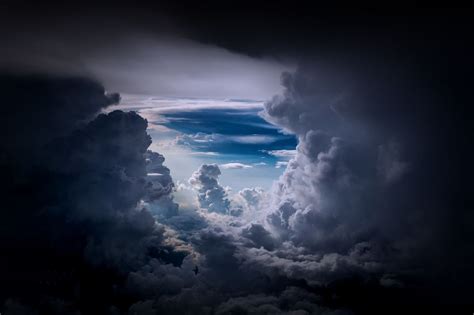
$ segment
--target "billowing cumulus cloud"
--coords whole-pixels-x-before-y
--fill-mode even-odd
[[[379,278],[379,283],[401,286],[413,276],[423,279],[432,272],[448,267],[452,263],[432,251],[432,244],[436,242],[446,250],[454,254],[459,248],[453,249],[438,237],[448,232],[453,221],[447,222],[442,219],[451,211],[445,195],[430,194],[442,188],[436,178],[437,170],[452,168],[444,165],[442,147],[452,147],[452,137],[458,136],[450,129],[436,140],[444,142],[442,146],[430,137],[437,132],[432,123],[443,118],[443,105],[429,93],[418,90],[412,80],[390,84],[390,80],[379,80],[391,74],[393,69],[385,65],[370,75],[351,64],[337,65],[308,63],[302,65],[297,72],[284,74],[281,81],[286,91],[266,103],[262,116],[297,136],[299,141],[295,156],[290,160],[284,173],[275,185],[266,226],[284,246],[304,251],[298,256],[291,254],[284,256],[262,249],[244,254],[254,263],[289,277],[304,278],[311,282],[313,271],[316,282],[327,283],[356,274]],[[456,279],[450,279],[454,285],[461,285]],[[459,209],[459,215],[464,217],[464,210]],[[441,263],[443,267],[433,263],[433,259]],[[431,288],[437,287],[434,283],[428,283]],[[421,265],[426,272],[418,271]]]
[[[361,10],[364,5],[311,8],[299,2],[273,6],[234,4],[230,11],[224,2],[182,6],[161,1],[148,7],[143,4],[48,4],[32,5],[7,0],[0,13],[2,44],[0,66],[12,72],[45,71],[51,74],[87,74],[102,81],[56,76],[0,75],[0,170],[3,178],[0,193],[0,314],[335,314],[472,313],[473,271],[472,135],[472,62],[470,9],[397,8]],[[258,174],[282,174],[269,192],[249,184]],[[120,95],[106,92],[103,88],[129,94],[123,107],[115,107]],[[278,83],[280,71],[289,70],[299,63],[297,71],[282,74],[282,90]],[[164,151],[167,143],[176,145],[174,153]],[[236,194],[222,183],[240,189]],[[137,109],[139,113],[114,110]],[[151,136],[157,140],[150,151]],[[174,184],[172,176],[182,181]]]
[[[1,214],[1,246],[5,256],[0,265],[0,276],[2,280],[1,299],[8,301],[5,305],[6,314],[29,310],[57,314],[92,311],[107,312],[112,308],[121,308],[112,287],[122,282],[126,274],[139,268],[151,259],[171,260],[173,248],[165,249],[169,254],[164,256],[166,235],[164,228],[158,225],[150,212],[142,206],[142,201],[157,202],[176,211],[176,206],[170,197],[172,182],[169,172],[163,165],[163,156],[146,150],[152,141],[146,132],[147,122],[135,113],[116,111],[94,117],[103,107],[118,102],[118,94],[107,95],[101,85],[89,79],[31,76],[1,76],[2,109],[1,134],[4,149],[0,163],[5,180],[1,194],[3,204]],[[161,176],[150,176],[151,172]]]
[[[230,202],[227,196],[226,190],[218,183],[218,178],[221,173],[218,164],[204,164],[195,172],[194,172],[189,180],[189,184],[198,192],[198,196],[197,196],[200,207],[206,209],[211,212],[228,213],[230,210]]]
[[[165,166],[163,164],[165,160],[164,156],[156,152],[153,152],[148,150],[145,155],[146,161],[147,178],[148,182],[147,187],[147,194],[144,200],[150,202],[153,211],[166,217],[177,215],[178,208],[178,204],[173,201],[173,194],[174,184],[169,169]]]
[[[270,192],[257,187],[243,189],[235,193],[220,184],[221,170],[219,164],[202,164],[186,183],[177,184],[176,190],[197,193],[197,206],[190,202],[179,207],[173,196],[175,186],[163,155],[149,150],[151,140],[147,132],[147,121],[134,112],[107,110],[108,114],[97,114],[104,108],[117,102],[118,95],[105,93],[101,85],[88,79],[29,77],[5,77],[1,88],[3,97],[2,136],[4,151],[0,157],[0,164],[4,177],[0,233],[5,258],[0,263],[2,313],[11,314],[33,312],[52,314],[78,313],[133,314],[341,314],[380,310],[378,305],[428,305],[441,295],[448,301],[465,300],[471,275],[468,271],[472,249],[462,241],[467,234],[463,228],[453,234],[453,227],[470,228],[471,222],[463,207],[449,207],[459,183],[448,190],[438,176],[456,168],[450,160],[464,161],[456,152],[458,142],[450,143],[455,134],[449,127],[438,133],[432,121],[441,122],[442,105],[435,103],[412,111],[422,97],[403,85],[387,88],[383,80],[366,78],[357,80],[359,71],[337,68],[323,70],[303,65],[297,72],[283,76],[285,92],[266,103],[262,116],[299,138],[296,150],[268,151],[285,170]],[[213,140],[200,135],[196,140]],[[236,162],[228,167],[245,167]]]
[[[288,287],[278,296],[258,294],[230,299],[218,307],[217,314],[232,314],[236,313],[251,314],[309,314],[332,315],[339,315],[350,314],[352,313],[342,310],[334,311],[317,305],[321,298],[311,294],[297,287]]]

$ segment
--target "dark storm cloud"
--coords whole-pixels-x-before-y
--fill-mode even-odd
[[[259,294],[230,299],[218,307],[216,314],[231,314],[235,313],[252,314],[277,314],[281,315],[286,314],[302,314],[337,315],[351,314],[350,312],[343,310],[334,311],[323,307],[318,306],[318,302],[320,302],[320,298],[301,289],[296,287],[288,287],[278,296],[267,295]]]
[[[163,260],[168,258],[160,254],[164,231],[157,224],[149,211],[139,206],[139,200],[167,199],[167,205],[176,208],[169,196],[172,182],[167,169],[162,166],[163,158],[146,150],[152,141],[146,132],[147,122],[135,113],[116,111],[94,117],[103,107],[118,102],[118,94],[106,95],[101,84],[85,78],[71,78],[4,75],[1,80],[2,108],[1,126],[2,152],[0,163],[3,176],[1,196],[2,204],[0,236],[3,258],[0,267],[2,305],[6,298],[5,313],[14,313],[15,309],[30,308],[36,311],[63,314],[78,311],[88,313],[93,309],[108,312],[114,303],[120,308],[119,293],[113,292],[112,286],[121,282],[125,274],[140,267],[152,258]],[[150,171],[161,171],[165,177],[159,183],[147,180],[147,154],[150,158]]]
[[[279,91],[278,74],[290,67],[270,58],[263,60],[236,53],[209,43],[198,42],[187,35],[166,12],[166,3],[156,2],[148,8],[136,4],[115,2],[111,3],[72,3],[66,4],[47,1],[41,4],[28,1],[13,3],[8,2],[0,4],[0,36],[4,48],[0,53],[0,69],[26,73],[34,72],[67,75],[80,75],[96,78],[109,90],[118,90],[123,94],[181,97],[185,96],[205,98],[244,98],[263,99]]]
[[[4,176],[1,194],[2,206],[0,231],[3,256],[0,266],[2,313],[9,314],[45,313],[49,314],[100,313],[122,314],[128,312],[174,314],[178,313],[211,314],[237,308],[247,308],[242,303],[253,295],[269,296],[252,302],[250,308],[288,311],[320,309],[315,294],[308,292],[308,302],[289,307],[282,296],[289,280],[285,274],[273,273],[249,260],[242,248],[272,250],[277,242],[261,225],[253,225],[236,234],[226,230],[232,223],[226,219],[216,225],[193,210],[178,210],[171,195],[174,186],[168,169],[164,165],[164,156],[147,150],[151,140],[146,131],[148,122],[133,112],[113,111],[107,114],[97,114],[106,106],[118,101],[118,95],[105,93],[100,84],[88,79],[32,76],[4,76],[2,88],[2,139],[4,146],[0,167]],[[206,197],[202,200],[211,211],[224,212],[223,217],[236,219],[226,192],[217,181],[220,172],[217,165],[204,165],[191,180]],[[261,207],[264,191],[255,188],[243,190],[240,195],[248,211]],[[21,136],[11,136],[21,130]]]
[[[105,95],[101,85],[87,79],[4,77],[1,82],[2,108],[0,165],[3,177],[0,242],[2,250],[0,295],[5,313],[109,313],[213,314],[217,312],[318,314],[346,308],[361,314],[416,311],[425,313],[456,312],[462,304],[471,313],[472,271],[472,198],[468,198],[472,168],[470,119],[472,62],[470,10],[430,9],[404,13],[404,8],[377,11],[329,8],[314,10],[301,4],[276,3],[274,8],[267,5],[237,5],[230,11],[223,4],[195,4],[183,9],[173,4],[132,9],[131,4],[107,6],[81,4],[72,7],[43,4],[37,7],[13,5],[3,12],[1,37],[9,39],[2,53],[2,65],[17,60],[57,73],[83,72],[84,53],[99,47],[124,48],[114,42],[131,29],[144,28],[150,36],[161,35],[162,15],[170,17],[181,33],[200,41],[254,56],[270,55],[300,63],[297,72],[283,75],[284,93],[267,102],[263,117],[298,136],[298,147],[268,204],[257,190],[246,190],[241,195],[256,214],[266,214],[265,219],[252,225],[240,224],[240,217],[228,217],[229,199],[218,179],[217,167],[199,170],[194,178],[205,205],[217,213],[178,212],[170,193],[174,187],[161,155],[147,152],[146,122],[134,113],[113,112],[90,121],[100,109],[119,100],[117,95]],[[117,58],[112,67],[102,66],[108,78],[116,79],[115,65],[126,59]],[[138,73],[127,82],[155,82]],[[44,53],[30,60],[28,48]],[[40,39],[29,46],[22,41],[33,38]],[[128,75],[135,64],[120,69]],[[86,12],[97,17],[81,21]],[[230,55],[218,49],[213,56]],[[144,207],[146,202],[158,221]],[[105,49],[107,62],[111,49]],[[196,61],[207,53],[200,51]]]
[[[251,271],[239,271],[240,261],[235,255],[240,239],[215,227],[208,227],[208,223],[194,211],[179,211],[172,198],[173,182],[162,155],[146,150],[152,141],[146,131],[148,122],[133,112],[113,111],[107,114],[97,114],[106,106],[118,102],[118,94],[106,95],[100,83],[84,78],[45,77],[39,76],[4,76],[2,80],[2,154],[0,164],[3,176],[1,195],[2,204],[0,232],[3,259],[0,264],[0,296],[2,313],[84,314],[159,311],[166,314],[186,312],[197,314],[212,313],[219,304],[243,292],[254,293],[271,288],[268,280]],[[196,184],[206,188],[206,205],[213,211],[230,210],[225,190],[218,183],[219,170],[216,165],[204,166],[195,177]],[[259,233],[252,230],[250,237]]]
[[[286,91],[265,104],[264,117],[298,136],[299,140],[296,156],[290,161],[284,174],[277,183],[268,221],[271,230],[284,241],[306,249],[311,254],[325,256],[316,259],[317,263],[307,265],[290,257],[289,262],[262,252],[263,267],[272,265],[294,277],[301,268],[306,274],[305,279],[311,280],[311,268],[317,268],[317,277],[337,276],[341,270],[346,278],[350,274],[380,275],[380,283],[388,284],[385,277],[406,278],[408,288],[414,277],[423,283],[427,300],[419,299],[416,303],[436,303],[430,294],[442,296],[450,303],[459,302],[463,293],[473,283],[448,275],[450,270],[461,268],[464,279],[472,279],[473,272],[451,257],[472,257],[472,250],[465,246],[456,229],[464,229],[471,210],[471,204],[460,205],[456,200],[464,199],[465,181],[456,174],[469,171],[452,164],[449,160],[464,161],[470,153],[458,147],[460,139],[468,134],[468,122],[457,115],[465,109],[470,100],[463,88],[466,78],[458,67],[451,71],[459,76],[450,80],[449,87],[439,87],[434,81],[452,74],[450,69],[434,69],[429,79],[403,62],[395,66],[374,60],[370,64],[371,68],[361,67],[358,55],[355,60],[349,59],[337,61],[306,59],[295,73],[281,76]],[[426,280],[433,274],[445,274],[443,282],[449,289],[443,290],[438,283]],[[472,240],[472,235],[462,232],[462,236]],[[324,269],[325,262],[330,264],[332,269]],[[247,257],[260,257],[255,252]],[[453,62],[452,67],[462,66]],[[357,252],[365,254],[353,256]]]

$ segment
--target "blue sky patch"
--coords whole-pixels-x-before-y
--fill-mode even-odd
[[[291,156],[297,144],[295,136],[283,133],[280,129],[264,120],[259,114],[262,109],[261,103],[255,101],[241,100],[222,101],[216,100],[172,100],[174,106],[170,106],[162,99],[155,107],[152,100],[147,103],[146,108],[129,108],[137,111],[149,121],[149,132],[153,140],[152,149],[162,153],[166,158],[166,164],[173,170],[172,177],[179,182],[185,182],[200,165],[206,163],[214,163],[219,164],[222,174],[220,178],[222,185],[230,187],[236,191],[246,187],[258,186],[269,189],[274,181],[280,176],[284,169],[284,164]],[[206,109],[206,101],[210,105]]]

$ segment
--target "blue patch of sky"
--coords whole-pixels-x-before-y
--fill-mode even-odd
[[[290,150],[295,149],[297,142],[294,136],[282,133],[279,129],[267,122],[258,115],[259,109],[246,110],[236,109],[202,109],[204,110],[165,113],[159,114],[163,119],[151,123],[164,126],[179,133],[175,144],[185,146],[196,154],[194,158],[204,163],[216,163],[221,165],[222,174],[220,180],[223,185],[228,186],[235,190],[239,190],[247,187],[258,186],[269,189],[273,181],[279,177],[285,168],[275,168],[278,162],[286,159],[267,153],[273,150]],[[230,163],[239,163],[243,165],[227,165]]]
[[[227,155],[237,155],[242,156],[249,155],[253,155],[258,157],[269,156],[262,151],[281,149],[294,149],[296,145],[296,140],[294,136],[281,133],[280,130],[267,122],[258,115],[259,110],[210,109],[188,112],[165,113],[161,115],[166,119],[157,123],[171,129],[179,132],[188,136],[182,139],[183,145],[187,145],[195,151],[210,152],[214,152]]]
[[[120,109],[135,110],[149,120],[149,133],[153,139],[152,149],[164,154],[166,159],[165,163],[170,169],[175,181],[186,182],[192,174],[203,163],[216,163],[220,165],[222,174],[220,180],[222,185],[231,187],[235,191],[248,187],[258,186],[269,190],[273,182],[282,174],[284,167],[275,167],[288,160],[288,156],[277,156],[268,152],[275,150],[294,150],[297,144],[296,138],[292,135],[283,133],[280,129],[264,120],[259,114],[262,109],[261,103],[250,100],[227,100],[161,99],[157,100],[137,98],[123,101]]]

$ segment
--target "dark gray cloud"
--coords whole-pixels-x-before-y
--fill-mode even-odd
[[[351,314],[351,312],[343,310],[334,311],[323,307],[317,306],[321,299],[316,295],[312,294],[300,288],[294,287],[288,287],[278,296],[258,294],[230,299],[218,307],[216,314],[232,314],[236,313],[249,314],[277,314],[281,315],[285,314],[302,315],[307,314],[330,315],[336,315]]]
[[[440,295],[451,302],[459,300],[469,282],[454,278],[444,278],[450,289],[457,288],[456,293],[440,288],[437,283],[426,280],[430,275],[449,270],[457,264],[450,256],[472,257],[472,251],[462,245],[457,233],[453,233],[454,226],[465,226],[464,219],[470,210],[468,205],[459,207],[453,199],[460,197],[465,181],[452,182],[456,167],[447,160],[447,152],[457,160],[464,160],[467,152],[460,152],[455,144],[466,131],[467,124],[451,114],[466,105],[463,90],[453,97],[450,88],[434,90],[432,82],[400,64],[398,68],[372,60],[372,71],[360,68],[360,64],[349,59],[339,63],[307,61],[295,73],[282,75],[282,82],[285,92],[266,103],[262,116],[298,136],[299,142],[296,155],[289,163],[285,172],[276,184],[267,220],[269,229],[285,244],[297,247],[311,255],[306,258],[293,253],[283,258],[277,254],[266,252],[245,254],[263,267],[274,266],[275,270],[290,277],[302,277],[312,282],[311,269],[317,270],[315,280],[330,283],[340,276],[348,278],[357,274],[377,278],[382,285],[411,286],[415,278],[423,283],[426,293],[417,303],[436,303],[431,294]],[[460,101],[456,106],[443,97],[449,96]],[[447,187],[443,177],[459,188]],[[463,268],[465,276],[472,277],[472,272]],[[445,75],[444,69],[435,74]]]
[[[163,262],[173,260],[171,254],[163,255],[164,229],[158,225],[149,211],[140,206],[140,200],[166,200],[169,206],[175,207],[170,196],[172,181],[161,157],[146,150],[152,141],[146,132],[147,122],[135,113],[116,111],[94,117],[102,108],[118,101],[117,94],[107,95],[100,84],[85,78],[2,76],[1,93],[2,116],[1,120],[3,149],[0,165],[4,178],[1,193],[2,204],[0,234],[4,258],[0,266],[1,287],[0,294],[7,313],[22,312],[29,308],[42,313],[109,312],[111,307],[121,309],[120,292],[113,291],[113,286],[119,284],[127,273],[136,270],[153,258]],[[146,156],[150,157],[149,170],[163,172],[162,181],[149,180]]]
[[[249,249],[254,247],[272,249],[275,241],[261,225],[252,225],[241,233],[226,231],[232,221],[222,218],[222,225],[209,222],[193,209],[178,209],[172,198],[173,184],[169,169],[164,166],[164,156],[148,150],[151,141],[146,131],[148,122],[133,112],[113,111],[107,114],[98,114],[102,108],[119,100],[117,95],[106,95],[101,85],[88,79],[50,77],[4,76],[2,87],[2,140],[4,144],[0,166],[5,179],[2,185],[1,239],[0,243],[4,256],[0,264],[0,294],[2,314],[70,314],[175,313],[212,314],[218,309],[222,313],[235,302],[228,300],[254,294],[278,295],[286,286],[284,280],[276,291],[272,284],[280,282],[279,277],[269,279],[266,272],[243,264],[244,259],[238,255],[242,246]],[[203,165],[191,180],[207,196],[203,200],[207,209],[233,215],[227,194],[217,181],[220,172],[217,165]],[[240,195],[249,212],[260,206],[264,192],[260,189],[246,189]],[[21,137],[11,137],[16,130],[21,130]],[[273,308],[289,309],[285,305],[278,303]],[[309,305],[301,309],[317,307]],[[36,121],[30,117],[42,118]]]
[[[472,69],[469,25],[464,14],[449,15],[457,10],[428,10],[428,16],[369,16],[344,9],[309,10],[305,5],[284,3],[274,10],[265,5],[224,9],[219,5],[207,10],[190,6],[188,12],[168,7],[185,33],[211,46],[182,41],[161,42],[162,15],[158,7],[133,11],[130,5],[62,7],[44,5],[33,11],[7,5],[0,15],[5,49],[1,52],[1,65],[12,65],[12,70],[44,70],[55,73],[89,73],[129,92],[159,90],[174,95],[183,89],[203,96],[247,91],[259,96],[275,84],[273,79],[262,85],[251,80],[226,88],[248,74],[264,81],[280,67],[213,47],[212,43],[247,54],[272,55],[302,61],[297,72],[283,75],[284,93],[265,104],[264,118],[298,136],[299,146],[270,198],[256,188],[240,192],[244,215],[231,217],[233,199],[218,182],[218,170],[199,170],[195,178],[203,204],[218,214],[177,208],[172,198],[173,182],[161,155],[147,151],[150,140],[146,133],[146,122],[136,114],[119,112],[96,116],[101,109],[118,101],[118,95],[105,93],[102,84],[83,78],[1,76],[0,93],[2,97],[0,170],[2,174],[0,225],[0,301],[2,314],[129,314],[213,314],[217,313],[328,314],[349,309],[358,314],[414,312],[427,313],[453,313],[463,307],[471,313],[472,271],[472,200],[469,196],[471,184],[470,80]],[[202,69],[210,71],[205,90],[191,78]],[[135,30],[148,25],[149,34],[137,39]],[[164,52],[155,63],[154,50]],[[83,21],[85,13],[97,16]]]

